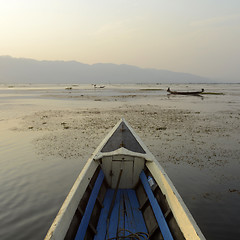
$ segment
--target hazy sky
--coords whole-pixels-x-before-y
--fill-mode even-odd
[[[155,68],[196,74],[204,76],[223,78],[230,81],[240,79],[240,0],[91,0],[87,1],[79,0],[0,0],[0,55],[9,55],[16,57],[34,58],[40,60],[74,60],[90,64],[101,62],[105,63],[128,64],[146,68]]]

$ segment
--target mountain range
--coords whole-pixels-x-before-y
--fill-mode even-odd
[[[155,69],[143,68],[124,64],[120,65],[107,63],[99,63],[91,65],[85,64],[75,61],[41,61],[23,58],[15,58],[8,56],[0,56],[0,83],[9,83],[13,84],[24,83],[43,84],[50,83],[48,84],[70,83],[83,84],[87,83],[96,84],[108,83],[112,84],[117,83],[211,83],[215,80],[187,73],[186,73]]]

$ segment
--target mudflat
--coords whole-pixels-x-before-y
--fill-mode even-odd
[[[21,186],[15,189],[15,193],[11,193],[11,188],[16,182],[16,174],[21,178],[26,189],[24,193],[33,203],[38,194],[42,194],[51,201],[59,202],[56,207],[52,202],[49,206],[55,211],[42,210],[41,214],[35,213],[36,222],[41,222],[37,235],[39,239],[43,238],[63,200],[80,170],[91,154],[111,128],[123,117],[127,120],[167,172],[207,239],[229,239],[229,231],[232,235],[231,240],[240,232],[224,215],[239,223],[240,199],[240,147],[240,85],[190,85],[191,88],[203,89],[210,92],[221,92],[225,95],[187,96],[169,96],[166,91],[168,85],[107,85],[102,89],[95,89],[90,85],[75,85],[70,88],[60,85],[28,86],[1,86],[0,121],[0,150],[1,156],[5,154],[0,163],[2,172],[11,171],[10,174],[1,174],[1,182],[12,181],[7,187],[2,188],[1,195],[7,203],[7,198],[11,198],[14,206],[13,196],[21,194]],[[16,235],[21,229],[25,231],[24,238],[29,238],[31,233],[30,227],[32,215],[27,215],[28,221],[20,227],[10,217],[13,210],[19,217],[23,217],[24,212],[18,210],[16,204],[16,209],[6,209],[3,221],[5,228],[11,221]],[[41,169],[48,180],[37,192],[27,190],[32,179],[43,180],[40,174],[28,174],[24,169],[29,163],[36,173]],[[57,196],[61,189],[49,193],[48,189],[52,183],[51,189],[64,182],[68,182],[62,187],[63,194]],[[68,166],[53,170],[48,170],[51,162],[58,165]],[[13,235],[4,230],[0,239],[10,239]],[[16,162],[21,165],[21,160],[23,171],[19,173],[14,167]],[[27,212],[36,206],[22,200],[21,204],[28,204]],[[177,85],[170,88],[184,87]],[[38,208],[45,207],[39,203]],[[21,157],[16,157],[21,151]],[[41,168],[36,162],[41,162]],[[26,157],[30,152],[31,158]],[[51,184],[51,178],[55,179]],[[42,219],[48,220],[43,223]],[[224,210],[223,205],[227,206]]]

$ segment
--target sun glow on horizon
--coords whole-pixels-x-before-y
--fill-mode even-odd
[[[67,1],[45,0],[36,2],[28,0],[19,1],[15,0],[1,2],[0,15],[1,38],[0,45],[0,55],[10,55],[14,57],[22,57],[40,60],[74,60],[88,64],[111,62],[117,64],[128,64],[146,68],[168,69],[174,71],[185,72],[212,77],[228,77],[234,79],[239,78],[240,74],[237,64],[240,54],[240,1],[232,0],[227,2],[218,0],[195,2],[188,0],[179,1],[175,0],[170,2],[165,0],[158,1],[152,0],[147,2],[142,0],[136,1],[118,0],[113,2],[109,0],[85,2],[73,0]]]

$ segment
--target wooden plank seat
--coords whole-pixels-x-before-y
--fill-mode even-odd
[[[147,195],[152,208],[156,219],[159,227],[163,236],[164,240],[173,240],[173,238],[168,226],[166,220],[158,203],[153,193],[149,184],[146,176],[143,170],[140,175],[140,178],[144,188]]]
[[[103,204],[104,206],[101,211],[97,228],[97,233],[94,239],[97,240],[109,239],[117,237],[117,236],[122,237],[136,234],[140,235],[140,233],[147,233],[147,229],[141,212],[139,209],[139,204],[136,195],[135,191],[130,189],[118,189],[113,209],[109,220],[107,219],[110,207],[113,197],[114,193],[114,189],[108,189],[105,196]]]

